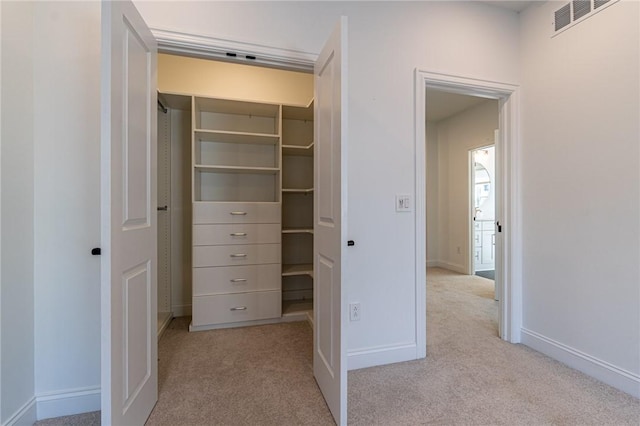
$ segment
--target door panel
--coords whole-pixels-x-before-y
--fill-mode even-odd
[[[131,2],[102,2],[103,63],[102,68],[101,200],[103,257],[102,262],[102,424],[143,425],[157,400],[157,292],[156,157],[157,117],[155,110],[156,100],[156,42]]]
[[[346,210],[346,172],[345,167],[346,135],[346,19],[343,17],[323,49],[315,65],[315,157],[314,266],[316,274],[314,286],[314,375],[335,420],[338,425],[347,424],[346,327],[346,309],[344,291],[342,286],[343,244],[346,243],[344,214]]]

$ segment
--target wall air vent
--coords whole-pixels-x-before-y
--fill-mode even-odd
[[[591,0],[573,0],[573,19],[574,21],[579,19],[591,12]]]
[[[569,3],[555,11],[555,19],[554,23],[555,31],[558,31],[563,28],[567,26],[571,23],[571,4]]]
[[[555,10],[553,13],[553,31],[552,36],[564,31],[576,24],[583,21],[594,14],[619,1],[620,0],[572,0],[572,1]]]

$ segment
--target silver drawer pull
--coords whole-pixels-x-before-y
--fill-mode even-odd
[[[247,236],[247,233],[245,232],[238,232],[234,233],[231,233],[230,236],[238,237],[243,236]]]
[[[234,211],[230,212],[231,215],[235,215],[242,216],[247,215],[247,212],[241,211]]]
[[[239,254],[231,254],[230,257],[235,258],[243,258],[247,257],[247,254],[241,253],[237,253]]]
[[[241,278],[237,278],[229,280],[233,283],[242,283],[247,281],[247,279]]]
[[[234,307],[229,310],[231,311],[242,311],[247,310],[247,307],[245,306],[237,306],[239,307]]]

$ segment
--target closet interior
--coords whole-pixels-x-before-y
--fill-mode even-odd
[[[314,178],[313,75],[304,73],[160,54],[158,62],[158,328],[159,335],[173,316],[192,316],[191,331],[286,321],[313,320],[313,234]]]

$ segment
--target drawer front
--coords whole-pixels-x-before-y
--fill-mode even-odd
[[[255,245],[238,245],[216,246],[197,246],[193,247],[193,267],[234,266],[262,264],[281,263],[281,244],[257,244]]]
[[[202,245],[231,245],[246,244],[269,243],[279,243],[281,239],[281,231],[280,224],[213,224],[209,225],[193,225],[193,245],[197,246]]]
[[[479,231],[483,230],[482,229],[482,223],[478,221],[474,221],[474,230]]]
[[[259,292],[202,296],[193,297],[193,309],[192,324],[195,326],[238,322],[263,319],[278,318],[281,316],[281,291],[268,291],[266,292]]]
[[[281,286],[281,264],[270,264],[266,265],[232,266],[221,267],[193,268],[193,296],[233,293],[256,291],[280,290]]]
[[[280,203],[226,203],[204,202],[197,202],[193,204],[193,224],[235,223],[281,223],[281,208]]]

